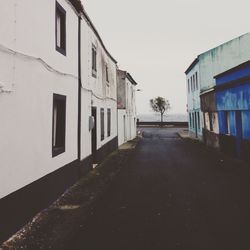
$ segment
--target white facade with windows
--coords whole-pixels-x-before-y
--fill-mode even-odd
[[[81,136],[82,145],[81,152],[81,160],[84,160],[96,151],[98,159],[98,150],[99,150],[108,143],[117,144],[117,96],[116,92],[117,88],[116,72],[117,68],[116,62],[106,49],[94,26],[86,16],[83,16],[81,26],[81,53],[82,65],[81,69],[82,75],[82,86],[81,90],[82,94],[82,100],[81,111],[82,109]],[[91,130],[89,127],[89,121],[90,117],[93,117],[96,126]],[[95,140],[96,145],[93,149],[92,141]],[[93,133],[96,133],[96,138],[93,138]],[[92,109],[96,110],[94,115]]]
[[[125,72],[127,71],[118,70],[117,73],[117,80],[118,88],[117,86],[118,110],[118,144],[120,145],[126,142],[135,138],[137,133],[136,131],[137,127],[137,119],[135,98],[136,88],[137,83],[134,80],[129,73]]]
[[[101,38],[87,14],[83,8],[80,0],[10,0],[6,1],[0,0],[0,37],[0,176],[0,208],[5,211],[0,213],[0,227],[4,227],[4,217],[13,216],[24,221],[30,218],[21,214],[29,204],[28,200],[33,199],[34,208],[28,207],[34,214],[48,205],[53,201],[70,185],[74,183],[81,174],[91,168],[93,163],[98,163],[118,147],[117,86],[117,63],[107,50]],[[128,139],[134,138],[136,134],[136,127],[135,92],[134,85],[126,78],[127,94],[129,100],[127,104],[126,121]],[[9,200],[13,206],[16,202],[20,208],[15,214],[8,214]],[[25,202],[20,205],[20,191]],[[16,231],[20,225],[16,225],[9,233]],[[0,241],[9,235],[0,234]]]
[[[48,0],[39,1],[27,0],[11,0],[7,1],[0,1],[0,20],[1,24],[0,31],[0,115],[1,119],[0,126],[0,199],[11,193],[76,160],[77,156],[77,147],[78,87],[78,14],[74,7],[65,0],[52,1]],[[56,49],[55,16],[57,4],[65,11],[65,27],[70,27],[65,34],[64,38],[67,43],[64,49],[67,57]],[[60,108],[60,103],[53,108],[54,94],[65,98],[65,107]],[[64,128],[56,125],[56,119],[61,119]],[[59,150],[56,157],[52,150]]]

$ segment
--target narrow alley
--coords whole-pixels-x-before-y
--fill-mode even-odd
[[[247,165],[235,159],[226,157],[216,152],[212,149],[208,149],[200,143],[181,139],[177,133],[180,129],[172,128],[142,128],[141,131],[143,136],[135,151],[109,189],[92,209],[92,215],[76,234],[69,245],[65,246],[65,249],[79,249],[95,250],[99,249],[120,250],[144,250],[148,249],[155,250],[159,249],[170,250],[180,249],[191,250],[241,250],[250,249],[250,240],[249,236],[250,226],[250,170]]]

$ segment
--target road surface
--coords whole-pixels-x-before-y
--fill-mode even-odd
[[[177,134],[178,129],[174,128],[163,129],[157,128],[144,128],[142,138],[133,154],[128,160],[123,169],[109,189],[92,210],[92,215],[75,235],[67,249],[80,250],[164,250],[246,250],[250,250],[250,167],[239,161],[221,155],[199,143],[180,139]]]

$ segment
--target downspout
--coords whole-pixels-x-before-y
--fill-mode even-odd
[[[79,15],[78,20],[78,143],[78,154],[79,172],[81,173],[80,169],[81,155],[81,101],[82,103],[81,88],[82,85],[81,80],[81,18]]]

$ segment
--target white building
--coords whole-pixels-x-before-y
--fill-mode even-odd
[[[1,209],[0,218],[0,228],[4,228],[0,235],[0,242],[8,237],[23,225],[37,212],[46,207],[60,195],[86,171],[91,168],[93,163],[98,163],[109,153],[118,147],[117,124],[117,89],[116,62],[106,49],[97,31],[82,6],[80,0],[59,0],[55,1],[47,0],[0,0],[0,76],[0,205]]]
[[[118,144],[120,145],[126,142],[135,138],[136,136],[137,119],[136,110],[135,96],[136,90],[136,86],[137,84],[130,74],[128,72],[120,70],[117,70],[117,80],[118,88],[117,86],[118,106]]]
[[[83,13],[81,27],[81,77],[82,86],[81,84],[81,118],[81,160],[84,167],[90,162],[98,163],[109,153],[116,149],[118,147],[117,126],[117,86],[116,73],[117,67],[115,59],[110,54],[105,47],[97,31],[85,11]],[[93,117],[94,127],[95,128],[91,129],[91,117]]]
[[[200,102],[200,79],[199,64],[199,60],[195,59],[186,71],[187,91],[187,97],[188,103],[187,108],[188,112],[189,134],[192,137],[198,138],[198,139],[202,140],[202,116]]]

